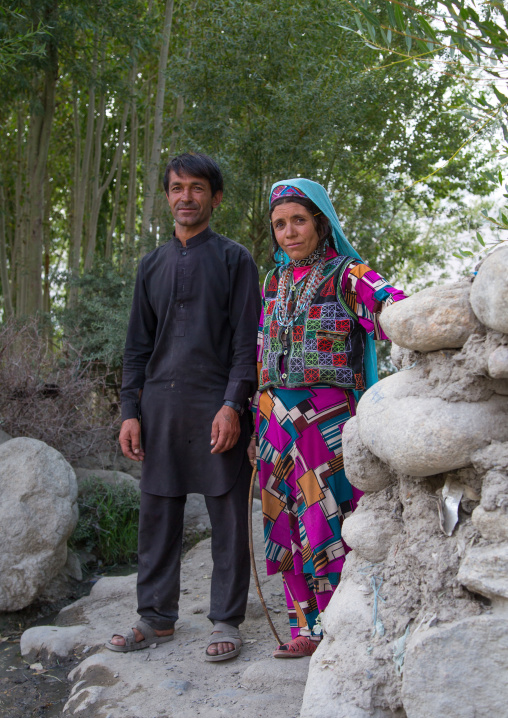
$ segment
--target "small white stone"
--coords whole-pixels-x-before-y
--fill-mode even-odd
[[[504,542],[485,546],[474,546],[469,548],[462,562],[456,579],[470,591],[478,593],[491,599],[501,597],[508,599],[508,574],[506,570],[508,563],[508,543]]]
[[[396,481],[395,477],[389,467],[368,450],[361,440],[359,434],[357,418],[353,416],[344,426],[342,434],[344,469],[347,477],[352,485],[364,492],[380,491]]]
[[[490,541],[501,541],[508,540],[508,513],[502,509],[497,509],[493,511],[486,511],[480,504],[473,512],[471,516],[473,524],[480,532],[483,538]]]
[[[494,350],[488,357],[488,371],[490,376],[495,379],[501,379],[508,378],[508,346],[502,345]],[[507,311],[508,313],[508,306]]]
[[[373,563],[383,562],[387,555],[393,538],[401,530],[401,523],[386,512],[359,509],[345,519],[342,528],[342,536],[349,547],[356,550],[365,559]]]

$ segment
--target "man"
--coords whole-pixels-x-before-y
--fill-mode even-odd
[[[165,172],[164,187],[175,222],[174,236],[165,244],[148,254],[140,261],[126,343],[122,389],[122,423],[120,442],[124,456],[142,462],[137,591],[140,620],[127,636],[115,634],[106,647],[124,652],[171,640],[178,614],[184,507],[187,493],[203,493],[212,524],[212,551],[213,567],[209,618],[214,625],[205,659],[218,661],[238,655],[241,645],[238,627],[244,619],[250,575],[247,527],[247,512],[250,466],[246,454],[251,432],[246,404],[256,387],[256,338],[260,307],[258,272],[252,257],[243,246],[209,229],[210,216],[223,198],[223,181],[219,167],[211,158],[200,154],[183,154],[170,161]]]

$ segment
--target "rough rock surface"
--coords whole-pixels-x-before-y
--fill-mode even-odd
[[[504,245],[487,256],[481,265],[472,287],[470,301],[476,317],[486,326],[503,333],[508,334],[508,284],[507,280],[508,272],[508,246]]]
[[[209,585],[211,573],[210,538],[201,542],[185,556],[182,567],[182,592],[175,640],[158,647],[126,654],[109,652],[102,644],[115,632],[127,629],[136,619],[135,575],[100,579],[89,597],[81,599],[59,613],[56,626],[34,627],[24,633],[21,640],[21,652],[28,661],[54,661],[56,656],[64,658],[74,652],[82,654],[82,662],[71,672],[72,692],[63,711],[62,717],[93,718],[193,718],[197,716],[220,718],[227,714],[251,718],[272,714],[293,718],[298,715],[310,660],[278,661],[270,656],[276,646],[252,582],[245,623],[241,627],[244,646],[238,658],[222,663],[207,663],[203,657],[211,626],[206,616],[209,608]],[[254,516],[255,551],[258,571],[264,596],[281,639],[289,639],[289,627],[280,575],[267,577],[264,563],[262,518],[258,502]]]
[[[363,496],[361,509],[379,515],[392,514],[399,522],[399,532],[393,535],[385,560],[376,564],[364,558],[357,549],[348,554],[341,581],[324,616],[325,639],[312,658],[301,713],[305,718],[351,717],[366,718],[372,714],[380,718],[412,718],[411,712],[406,714],[401,694],[402,676],[393,658],[396,641],[402,642],[402,657],[398,665],[403,667],[403,646],[409,635],[419,626],[444,625],[458,614],[463,617],[480,615],[487,609],[478,598],[457,584],[456,576],[465,547],[473,539],[474,531],[470,517],[465,514],[452,537],[444,536],[439,527],[436,491],[443,485],[444,476],[415,481],[412,477],[399,477],[398,486]]]
[[[490,599],[503,598],[508,599],[508,542],[475,546],[469,548],[461,564],[457,577],[458,581],[470,591],[480,594]]]
[[[343,522],[343,536],[350,546],[340,583],[323,617],[324,639],[312,658],[300,715],[309,718],[484,718],[505,715],[508,696],[508,576],[508,383],[499,368],[508,345],[508,336],[500,332],[500,324],[490,320],[490,329],[475,322],[461,350],[427,351],[443,345],[442,321],[445,335],[453,334],[441,301],[448,294],[444,291],[413,298],[414,312],[427,334],[420,339],[420,329],[410,324],[411,299],[389,308],[390,325],[382,320],[385,330],[401,344],[392,348],[392,361],[400,371],[369,389],[358,403],[357,417],[346,424],[343,434],[344,464],[359,487],[367,489],[356,511]],[[382,484],[387,472],[393,477],[389,487]],[[417,314],[422,305],[428,310],[428,319]],[[492,301],[487,284],[481,290]],[[506,298],[501,309],[506,320]],[[499,319],[501,306],[492,314]]]
[[[411,718],[433,718],[439,716],[450,718],[489,718],[506,715],[506,708],[508,704],[508,683],[505,679],[508,662],[508,622],[505,616],[501,617],[486,615],[464,619],[441,627],[430,628],[414,635],[407,645],[402,695],[407,715]]]
[[[355,512],[345,519],[342,528],[342,536],[350,548],[356,549],[362,558],[373,563],[382,562],[387,556],[393,537],[400,531],[401,525],[398,507],[391,508],[390,502],[385,499],[392,497],[393,491],[390,489],[377,495],[380,500],[377,506],[372,501],[368,501],[366,497],[362,497]]]
[[[490,355],[488,359],[488,372],[491,377],[497,379],[503,379],[508,378],[508,346],[503,345],[496,348]]]
[[[77,484],[73,470],[59,452],[38,440],[26,438],[17,438],[0,445],[0,473],[2,477],[2,500],[0,504],[0,525],[9,529],[1,532],[0,541],[0,610],[7,611],[19,610],[29,605],[44,589],[66,564],[67,556],[67,540],[75,527],[78,515],[77,504]]]
[[[486,511],[482,506],[478,506],[474,511],[472,515],[472,520],[474,525],[478,530],[483,538],[490,541],[508,540],[508,511],[499,509],[492,511]]]
[[[508,403],[504,397],[493,394],[486,400],[474,403],[470,401],[449,401],[434,395],[433,387],[423,368],[417,367],[391,375],[378,382],[366,392],[358,406],[357,415],[360,437],[367,448],[395,471],[414,476],[428,476],[470,465],[473,452],[489,443],[492,439],[502,441],[508,440]]]
[[[401,302],[395,302],[384,311],[380,320],[386,334],[399,346],[421,352],[428,352],[442,349],[462,347],[469,336],[478,330],[479,324],[471,309],[469,298],[471,287],[471,280],[462,280],[455,284],[430,287],[421,291]]]
[[[380,491],[396,481],[396,477],[387,465],[381,461],[365,447],[359,436],[357,418],[353,417],[345,424],[342,436],[342,440],[344,456],[344,468],[347,476],[352,485],[364,492]]]

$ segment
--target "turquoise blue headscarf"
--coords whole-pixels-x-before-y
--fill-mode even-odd
[[[270,199],[275,188],[281,185],[295,187],[300,190],[320,209],[330,222],[334,246],[339,255],[350,256],[362,262],[363,260],[346,238],[337,215],[328,194],[322,185],[314,181],[302,178],[293,178],[273,183],[270,193]],[[377,357],[374,339],[367,335],[364,358],[364,365],[367,389],[378,381],[377,366]],[[280,249],[275,253],[275,258],[278,265],[285,264],[290,261],[288,256]],[[360,393],[354,392],[358,399]]]

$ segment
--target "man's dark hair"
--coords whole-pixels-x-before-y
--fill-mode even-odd
[[[166,166],[163,182],[166,194],[168,196],[170,172],[173,171],[177,176],[188,175],[208,180],[213,197],[219,191],[223,191],[223,179],[221,171],[217,163],[210,157],[204,154],[198,153],[183,153],[172,158]]]

